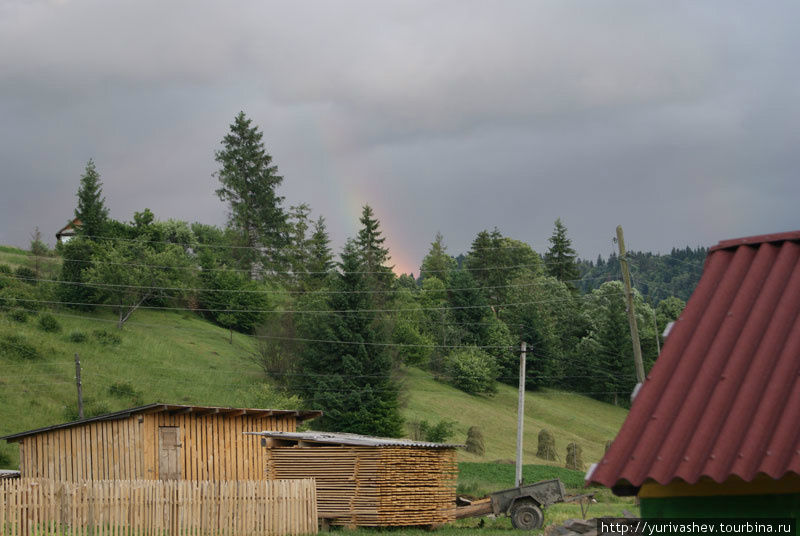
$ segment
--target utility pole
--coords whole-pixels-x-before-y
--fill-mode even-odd
[[[655,337],[657,345],[657,355],[660,355],[660,334],[659,334],[655,307],[654,306],[652,310],[653,312],[653,321],[654,325]]]
[[[638,383],[643,384],[644,380],[644,370],[637,324],[635,315],[632,289],[630,276],[624,241],[623,230],[620,224],[616,229],[619,251],[619,258],[625,287],[627,310],[631,334],[633,348],[635,369]]]
[[[82,393],[81,372],[81,367],[79,359],[79,355],[75,352],[76,378],[78,401],[78,407],[79,419],[82,420],[84,419],[84,414]]]
[[[517,438],[516,461],[516,487],[522,486],[522,458],[523,436],[524,399],[525,387],[526,363],[526,342],[522,342],[520,350],[520,368],[518,402],[518,415]]]

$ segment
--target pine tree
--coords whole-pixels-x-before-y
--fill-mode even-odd
[[[454,258],[446,253],[446,247],[444,244],[444,239],[441,233],[437,232],[434,240],[428,253],[423,260],[420,270],[420,280],[429,277],[435,277],[447,284],[451,272],[457,268],[457,264]]]
[[[571,246],[571,242],[567,237],[567,230],[559,218],[555,221],[555,225],[553,233],[549,240],[551,245],[544,257],[548,273],[552,276],[566,283],[573,292],[577,292],[577,286],[574,281],[581,277],[576,263],[576,252]]]
[[[355,243],[367,280],[369,290],[388,290],[391,286],[394,276],[392,270],[394,266],[386,266],[390,258],[389,249],[384,247],[385,238],[380,230],[380,222],[374,217],[374,213],[370,205],[364,205],[360,220],[361,226]],[[383,302],[383,296],[376,292],[374,301]]]
[[[325,304],[332,313],[323,315],[303,315],[299,329],[304,338],[322,341],[341,341],[347,344],[324,342],[309,342],[301,353],[302,377],[302,390],[307,406],[320,409],[325,413],[316,423],[323,429],[363,434],[396,437],[402,433],[402,419],[399,412],[398,389],[391,377],[392,367],[391,355],[384,343],[388,341],[388,330],[371,315],[359,312],[370,307],[369,293],[363,292],[369,288],[359,247],[351,239],[346,245],[341,256],[341,272],[335,282],[336,294],[330,294]],[[313,307],[320,307],[320,303],[311,301]],[[308,295],[310,301],[316,296]]]
[[[252,121],[241,111],[230,126],[230,132],[222,139],[223,149],[216,152],[215,159],[222,167],[216,174],[222,186],[216,192],[220,199],[229,204],[229,225],[240,232],[242,244],[250,248],[241,260],[247,268],[260,261],[273,265],[280,264],[279,251],[287,242],[287,217],[282,207],[283,197],[277,195],[276,189],[284,180],[278,173],[277,166],[272,165],[272,158],[266,151],[262,140],[263,135],[256,126],[251,126]],[[263,251],[263,259],[259,253]]]
[[[325,222],[324,217],[320,216],[314,223],[313,232],[309,241],[309,252],[310,256],[309,271],[313,279],[320,280],[324,279],[329,271],[334,267],[332,251],[330,247],[330,241]]]
[[[80,180],[80,186],[77,193],[78,203],[74,213],[76,218],[81,221],[78,227],[79,234],[89,238],[102,237],[108,220],[108,210],[105,206],[105,199],[102,195],[102,183],[92,158],[87,163],[84,174]]]

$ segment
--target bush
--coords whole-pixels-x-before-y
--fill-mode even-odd
[[[84,342],[89,338],[85,332],[78,330],[74,330],[69,333],[68,338],[69,341],[75,343],[82,343]]]
[[[445,359],[445,371],[448,378],[448,383],[461,390],[470,394],[491,394],[496,392],[495,380],[497,375],[497,367],[493,358],[477,347],[467,347],[452,351]]]
[[[12,272],[11,267],[7,264],[0,264],[0,274],[6,274],[10,275]]]
[[[26,283],[33,285],[37,283],[36,279],[36,275],[35,271],[29,268],[23,266],[19,266],[15,271],[15,275]]]
[[[84,399],[84,419],[109,413],[110,409],[106,403],[95,401],[91,399]],[[64,408],[64,418],[68,421],[77,421],[79,418],[79,413],[77,403],[72,403]]]
[[[130,398],[136,406],[141,404],[141,392],[135,390],[133,386],[128,382],[117,382],[108,387],[108,394],[116,398]]]
[[[117,334],[104,329],[97,329],[92,331],[92,334],[95,339],[102,344],[107,345],[119,345],[121,342],[121,337]]]
[[[6,452],[2,451],[0,451],[0,468],[5,469],[12,469],[11,464],[11,459],[10,455]]]
[[[22,323],[26,322],[28,318],[28,313],[23,309],[13,309],[8,312],[9,317],[15,321]]]
[[[46,332],[60,332],[62,328],[60,324],[56,318],[52,314],[48,313],[43,313],[45,314],[40,315],[38,323],[40,329]]]
[[[17,357],[21,359],[30,360],[37,360],[42,357],[38,349],[34,346],[27,342],[24,336],[20,335],[5,335],[0,340],[0,353]]]
[[[425,420],[411,421],[409,425],[411,432],[412,439],[419,441],[425,441],[435,443],[443,443],[453,436],[455,423],[454,421],[443,420],[433,426]]]

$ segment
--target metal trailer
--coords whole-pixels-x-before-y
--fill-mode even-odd
[[[490,493],[489,498],[477,501],[468,506],[456,508],[456,518],[477,517],[489,514],[500,515],[508,515],[511,519],[514,528],[524,530],[532,530],[540,528],[543,524],[544,518],[542,509],[556,503],[576,501],[589,497],[594,494],[567,497],[563,483],[558,479],[541,481],[531,484]]]

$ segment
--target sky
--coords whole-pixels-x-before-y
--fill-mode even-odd
[[[218,186],[214,156],[235,115],[242,110],[263,131],[265,145],[284,180],[279,190],[286,207],[308,202],[314,217],[324,215],[336,250],[356,232],[362,205],[375,209],[398,271],[415,273],[438,230],[453,255],[467,251],[477,232],[494,228],[544,253],[556,218],[561,218],[580,257],[592,259],[612,252],[616,225],[623,225],[628,249],[668,252],[674,247],[710,246],[724,239],[799,229],[800,73],[798,66],[800,4],[789,1],[722,1],[572,0],[289,2],[0,0],[0,243],[26,247],[36,226],[52,245],[55,232],[72,217],[80,177],[89,158],[95,161],[112,218],[127,221],[147,206],[163,221],[170,218],[224,225],[227,207],[213,193]]]

